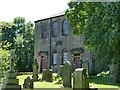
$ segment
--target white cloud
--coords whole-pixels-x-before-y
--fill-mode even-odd
[[[22,16],[26,18],[27,20],[34,21],[44,18],[45,18],[54,14],[62,12],[66,9],[68,8],[67,3],[70,1],[68,0],[0,0],[0,21],[12,21],[14,17],[18,16]]]

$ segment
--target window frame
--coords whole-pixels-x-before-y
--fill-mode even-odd
[[[62,26],[62,36],[67,36],[68,34],[68,32],[69,24],[67,19],[65,19],[64,21],[63,19]],[[67,32],[67,33],[66,34],[66,32]]]

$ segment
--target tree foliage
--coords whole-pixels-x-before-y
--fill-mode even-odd
[[[74,27],[73,33],[78,35],[82,33],[84,36],[84,43],[88,49],[89,49],[95,52],[101,61],[105,63],[102,64],[109,64],[112,59],[115,62],[113,63],[118,63],[119,68],[120,70],[120,3],[118,2],[113,2],[115,3],[109,2],[98,2],[100,3],[92,2],[71,2],[67,5],[69,5],[69,9],[66,12],[67,19],[69,20],[70,24],[70,25]],[[120,76],[120,73],[119,74]]]
[[[10,51],[11,49],[15,49],[16,56],[17,56],[15,60],[16,68],[19,71],[32,71],[32,65],[34,58],[34,27],[33,23],[29,22],[27,23],[25,22],[25,18],[21,17],[15,17],[13,21],[14,22],[1,22],[1,26],[2,38],[1,37],[2,43],[1,41],[2,45],[2,49],[4,49],[4,46],[8,44],[6,43],[10,43],[10,46],[6,49]]]

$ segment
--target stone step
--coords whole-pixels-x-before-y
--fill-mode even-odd
[[[16,79],[17,73],[13,72],[8,72],[6,78],[12,79]]]
[[[11,85],[18,85],[19,81],[18,79],[8,79],[4,81],[4,84]]]
[[[21,90],[21,86],[19,85],[3,85],[1,90]]]

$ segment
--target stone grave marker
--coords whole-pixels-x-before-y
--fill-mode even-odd
[[[30,81],[30,77],[28,76],[24,81],[23,88],[29,88]]]
[[[111,83],[116,83],[116,73],[117,65],[116,65],[112,63],[112,64],[109,65],[109,73],[108,82]]]
[[[30,86],[29,84],[30,89],[34,89],[34,83],[33,79],[30,79]]]
[[[33,84],[33,79],[30,79],[29,75],[24,81],[23,88],[25,88],[30,89],[28,88],[33,89],[34,83]]]
[[[2,90],[21,90],[21,86],[18,84],[19,82],[18,78],[17,80],[16,78],[17,74],[14,69],[14,60],[15,54],[15,50],[11,50],[10,57],[10,69],[8,71],[6,78],[3,83]]]
[[[83,64],[83,68],[85,68],[87,73],[89,74],[89,62],[88,61],[84,61]]]
[[[71,83],[72,73],[72,67],[70,62],[68,61],[67,61],[64,66],[63,71],[63,85],[66,89],[67,86],[68,88],[72,87]]]
[[[53,81],[52,74],[52,70],[50,69],[43,69],[42,78],[42,80],[49,81],[47,82],[52,82]]]
[[[77,89],[84,90],[89,90],[89,83],[88,76],[86,72],[86,69],[82,68],[77,68],[75,71],[73,78],[73,90],[77,90],[75,89],[79,90]]]
[[[35,59],[33,65],[33,74],[32,78],[33,76],[33,81],[37,81],[38,79],[38,66],[37,59]]]
[[[58,76],[59,74],[62,78],[63,76],[63,71],[64,65],[60,65],[58,72]]]

